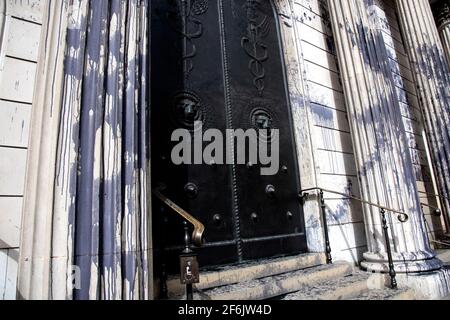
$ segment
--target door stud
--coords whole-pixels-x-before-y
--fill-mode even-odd
[[[184,189],[187,195],[190,199],[195,199],[197,197],[198,193],[198,188],[195,184],[191,183],[187,183]]]
[[[222,220],[222,218],[220,214],[215,214],[217,215],[214,215],[213,219],[216,224],[219,225],[221,224]]]
[[[276,190],[274,186],[272,185],[268,185],[266,188],[266,193],[270,198],[274,198],[276,193]]]

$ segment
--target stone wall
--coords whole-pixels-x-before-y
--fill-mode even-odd
[[[14,299],[16,295],[16,289],[20,240],[20,234],[27,154],[33,95],[41,32],[44,4],[44,0],[19,1],[15,0],[2,0],[0,15],[0,299]]]
[[[359,185],[353,151],[353,147],[335,50],[326,1],[316,0],[293,1],[294,21],[297,27],[298,46],[301,53],[301,61],[304,83],[304,91],[312,153],[312,169],[316,186],[359,197]],[[366,251],[366,243],[362,207],[358,202],[350,199],[332,194],[325,193],[332,251],[334,260],[344,260],[357,263],[361,260],[362,253]],[[317,214],[318,207],[312,208],[307,206],[305,211],[310,251],[321,251],[323,240],[322,222]],[[303,187],[313,187],[307,183],[303,183]]]

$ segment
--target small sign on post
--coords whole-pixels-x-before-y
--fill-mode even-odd
[[[184,285],[188,285],[197,284],[200,282],[200,274],[199,269],[198,256],[192,252],[188,254],[184,254],[180,256],[181,283]]]

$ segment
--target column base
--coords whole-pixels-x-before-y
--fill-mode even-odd
[[[414,289],[415,295],[418,299],[429,300],[440,300],[446,298],[450,295],[450,269],[446,268],[436,271],[432,272],[409,274],[401,274],[397,276],[397,280],[400,286],[407,287]]]
[[[446,268],[441,269],[441,270],[430,272],[406,274],[398,274],[396,278],[400,289],[410,288],[413,292],[413,299],[428,300],[439,300],[444,299],[450,296],[450,269]],[[368,285],[370,290],[386,290],[390,285],[390,277],[386,274],[374,274],[369,278]]]
[[[440,270],[444,267],[443,262],[437,258],[435,253],[422,251],[424,252],[418,252],[393,255],[394,264],[395,270],[397,274],[408,273],[415,273],[430,272]],[[384,273],[389,273],[389,266],[387,254],[383,253],[369,253],[364,253],[364,260],[361,264],[361,268],[369,272]]]

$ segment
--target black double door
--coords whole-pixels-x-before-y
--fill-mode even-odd
[[[306,252],[306,240],[303,213],[298,201],[299,183],[296,153],[277,14],[272,1],[266,0],[153,0],[151,30],[152,76],[152,162],[153,186],[165,185],[164,194],[203,223],[206,228],[206,244],[199,252],[201,266],[210,266],[289,254]],[[279,129],[279,171],[274,175],[262,176],[260,163],[228,164],[175,165],[170,157],[177,142],[171,142],[172,133],[179,128],[189,130],[193,138],[199,128],[194,128],[194,122],[203,122],[203,132],[209,129],[218,129],[225,135],[226,129],[266,129],[269,134],[258,138],[271,140],[272,129]],[[177,258],[182,246],[184,233],[180,218],[155,199],[154,204],[154,230],[157,248],[164,248],[166,264],[177,268]],[[227,144],[231,141],[224,141],[224,154]]]

